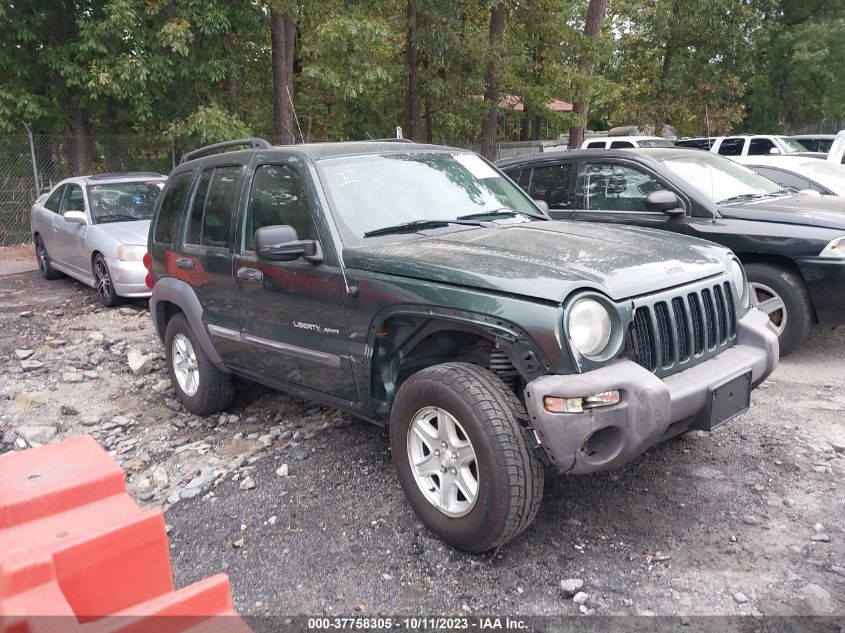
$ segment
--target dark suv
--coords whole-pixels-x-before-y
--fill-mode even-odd
[[[741,267],[729,249],[686,237],[651,231],[554,222],[493,166],[471,152],[434,146],[383,142],[321,144],[275,147],[254,139],[252,149],[212,155],[194,153],[171,173],[156,209],[149,240],[151,309],[176,394],[188,410],[206,415],[230,404],[235,375],[330,405],[380,425],[389,425],[392,456],[404,493],[426,526],[452,545],[477,552],[497,547],[524,530],[536,515],[543,489],[543,466],[568,474],[597,472],[625,464],[653,445],[690,428],[712,429],[748,408],[751,389],[765,379],[777,364],[777,341],[763,313],[749,307],[749,290]]]

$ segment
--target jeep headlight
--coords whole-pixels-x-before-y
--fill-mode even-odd
[[[127,245],[123,244],[118,246],[117,251],[117,256],[120,261],[141,261],[146,253],[147,249],[145,245]]]
[[[589,298],[583,298],[573,304],[568,314],[567,328],[570,341],[577,352],[583,356],[592,357],[600,355],[608,346],[612,332],[612,318],[607,308],[599,301]]]
[[[748,291],[747,282],[743,267],[735,258],[731,263],[732,281],[736,291],[736,293],[740,300],[740,304],[745,305]]]
[[[820,253],[818,257],[845,259],[845,235],[832,240]]]

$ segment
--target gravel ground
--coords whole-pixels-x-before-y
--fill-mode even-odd
[[[713,433],[694,432],[652,450],[636,462],[614,472],[585,477],[548,479],[543,506],[534,525],[519,539],[495,553],[472,556],[445,547],[422,528],[406,504],[393,473],[386,432],[333,411],[253,385],[244,385],[230,412],[204,419],[185,413],[174,400],[144,301],[111,310],[99,308],[93,290],[67,279],[45,283],[34,271],[0,278],[0,454],[88,431],[125,466],[129,491],[141,504],[165,506],[177,587],[223,570],[230,575],[236,607],[244,614],[576,614],[584,610],[597,614],[845,614],[845,330],[817,330],[804,350],[783,361],[774,376],[753,395],[752,410]]]

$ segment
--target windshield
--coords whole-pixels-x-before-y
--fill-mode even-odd
[[[733,161],[711,153],[699,152],[692,152],[688,155],[663,158],[661,162],[674,173],[686,181],[713,202],[719,204],[733,202],[740,202],[743,198],[764,197],[787,193],[780,185]]]
[[[535,218],[545,219],[527,196],[477,155],[468,153],[413,152],[400,154],[368,155],[325,160],[318,163],[321,175],[339,217],[349,231],[358,238],[381,234],[380,229],[408,225],[408,229],[443,226],[446,221],[467,220],[463,225],[479,224],[470,220],[501,222],[525,222]],[[460,228],[462,224],[456,223],[450,226]]]
[[[88,190],[93,224],[125,221],[146,220],[152,217],[155,201],[166,180],[161,179],[139,182],[89,185]]]
[[[645,139],[637,141],[638,146],[643,148],[658,147],[673,147],[675,146],[673,142],[666,139]]]
[[[802,152],[807,152],[806,148],[797,141],[786,137],[777,137],[777,141],[783,146],[783,150],[785,153]]]

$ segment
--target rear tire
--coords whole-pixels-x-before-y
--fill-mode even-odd
[[[235,395],[234,382],[232,376],[221,371],[209,360],[199,344],[186,318],[181,314],[175,314],[168,322],[165,335],[166,364],[173,388],[181,404],[189,411],[198,415],[206,415],[222,411],[230,405]]]
[[[544,482],[543,466],[522,437],[522,422],[528,418],[525,409],[510,389],[494,374],[478,366],[465,363],[446,363],[424,369],[414,374],[403,383],[396,396],[391,413],[390,438],[393,460],[401,486],[411,506],[428,529],[454,547],[471,552],[484,552],[501,546],[524,531],[536,516],[542,497]]]
[[[34,237],[34,245],[39,271],[44,279],[51,280],[59,279],[65,275],[53,269],[50,258],[42,238],[39,234]]]
[[[797,274],[786,268],[770,264],[760,263],[751,263],[744,266],[749,281],[752,303],[765,312],[778,332],[780,351],[780,356],[784,357],[800,348],[808,339],[813,323],[813,314],[809,294],[803,281]]]

